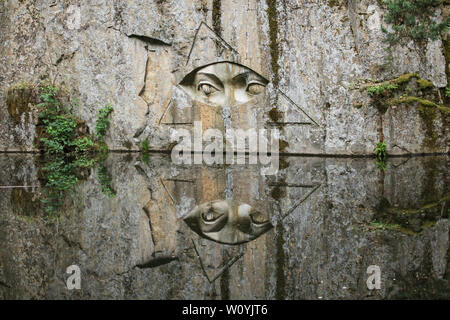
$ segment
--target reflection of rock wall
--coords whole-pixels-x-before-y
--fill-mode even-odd
[[[36,1],[3,1],[0,5],[0,87],[6,89],[24,79],[34,84],[46,77],[67,88],[73,97],[79,99],[80,105],[75,111],[94,131],[96,111],[107,103],[114,105],[111,129],[106,139],[112,149],[139,149],[140,143],[148,137],[152,149],[167,149],[171,147],[169,126],[161,123],[163,118],[171,119],[174,107],[178,113],[187,114],[184,93],[177,85],[187,73],[200,66],[225,59],[243,64],[270,80],[270,88],[276,87],[292,100],[290,109],[283,105],[285,96],[281,94],[261,109],[265,116],[274,106],[278,107],[283,121],[291,123],[282,126],[283,151],[322,154],[369,154],[380,139],[378,132],[379,114],[371,105],[366,92],[350,88],[360,79],[383,80],[399,74],[418,71],[423,78],[431,80],[436,87],[446,87],[445,63],[441,40],[427,43],[424,49],[412,44],[394,51],[396,59],[392,70],[381,68],[387,57],[382,40],[384,36],[380,29],[384,14],[376,0],[352,1],[307,1],[300,4],[287,1],[249,1],[245,4],[235,0],[218,1],[90,1],[88,5],[40,0]],[[432,125],[437,136],[436,146],[426,145],[427,123],[419,116],[417,108],[398,107],[396,111],[390,111],[383,116],[383,126],[389,153],[443,152],[447,147],[444,118],[438,111]],[[8,111],[4,89],[0,91],[0,150],[33,150],[34,125],[29,121],[30,112],[25,112],[18,125]],[[302,124],[305,119],[318,125]],[[186,122],[185,118],[176,121]]]
[[[117,196],[111,200],[101,193],[94,168],[86,181],[80,182],[73,197],[67,197],[59,224],[46,224],[39,214],[29,214],[40,209],[12,202],[14,189],[0,189],[0,236],[2,245],[0,249],[0,298],[169,298],[245,298],[294,299],[396,297],[450,297],[448,254],[449,238],[448,201],[438,202],[448,194],[447,158],[426,158],[392,159],[385,173],[376,169],[374,160],[352,159],[283,158],[284,167],[277,177],[263,177],[252,167],[207,168],[171,166],[165,156],[150,157],[149,166],[130,155],[110,155],[106,165],[112,177]],[[206,187],[202,182],[221,181],[216,177],[226,170],[238,178],[233,196],[253,199],[256,207],[258,198],[270,213],[274,228],[253,241],[238,246],[222,245],[200,237],[181,219],[212,186]],[[440,212],[422,233],[408,235],[400,231],[375,229],[370,222],[377,216],[381,199],[387,199],[391,207],[407,209],[423,208],[426,213],[430,204],[439,203]],[[0,163],[2,169],[1,186],[33,184],[37,180],[33,157],[1,156]],[[71,263],[80,266],[82,274],[82,291],[68,291],[65,287],[66,269]],[[379,265],[382,272],[382,289],[378,292],[367,291],[365,269],[372,264]],[[321,186],[308,196],[309,185]],[[278,212],[285,213],[294,208],[282,221]],[[185,182],[200,177],[200,183]],[[30,193],[40,193],[37,185]],[[432,196],[426,192],[430,187],[434,190]],[[216,189],[223,189],[218,182]]]

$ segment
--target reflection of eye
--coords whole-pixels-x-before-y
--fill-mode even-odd
[[[250,214],[251,221],[255,224],[264,224],[269,221],[268,220],[263,214],[257,211],[252,211]]]
[[[202,216],[203,220],[207,222],[211,222],[216,220],[222,216],[224,214],[219,212],[218,212],[213,209],[214,208],[210,208],[206,211],[202,212]]]
[[[215,92],[219,90],[218,89],[211,85],[207,83],[200,83],[198,86],[198,90],[202,92],[207,96],[211,95],[210,94]]]
[[[259,83],[255,82],[248,84],[246,91],[250,94],[255,95],[260,94],[263,90],[265,86]]]

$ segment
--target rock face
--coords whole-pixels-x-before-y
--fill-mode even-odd
[[[430,80],[437,89],[447,86],[446,63],[441,40],[430,41],[423,46],[412,43],[393,49],[394,63],[387,69],[382,67],[386,62],[387,54],[381,27],[385,13],[376,0],[348,1],[255,1],[217,0],[179,1],[93,1],[83,4],[71,1],[59,2],[47,0],[27,1],[9,0],[0,3],[0,108],[0,151],[35,150],[36,114],[30,106],[35,101],[22,96],[20,108],[12,110],[8,105],[8,91],[22,81],[35,84],[46,79],[67,89],[80,103],[73,111],[94,131],[97,110],[107,104],[114,106],[110,131],[105,140],[112,150],[138,150],[142,142],[147,139],[152,150],[169,150],[174,144],[173,132],[181,128],[192,130],[192,121],[207,121],[215,113],[212,125],[221,130],[232,128],[277,128],[280,132],[280,151],[288,153],[329,154],[370,154],[383,135],[390,154],[434,152],[448,152],[447,117],[439,111],[429,122],[423,119],[415,105],[411,107],[400,106],[381,115],[365,90],[359,90],[357,84],[364,79],[382,81],[408,72],[417,72],[421,78]],[[211,104],[201,107],[198,99],[192,97],[180,83],[190,74],[207,65],[223,61],[243,65],[266,80],[264,92],[249,106],[245,104]],[[446,8],[442,5],[436,9],[438,20]],[[431,127],[433,132],[433,144],[428,142]]]
[[[9,187],[0,191],[0,242],[0,298],[63,299],[249,299],[446,298],[450,297],[449,183],[448,157],[398,158],[389,161],[385,172],[376,169],[375,160],[291,157],[283,159],[283,167],[276,176],[262,176],[256,166],[240,165],[217,167],[182,166],[172,164],[167,156],[151,156],[147,164],[137,156],[111,154],[105,164],[117,196],[111,199],[102,194],[98,168],[92,170],[89,177],[78,184],[71,195],[67,194],[59,222],[52,224],[45,220],[39,196],[43,191],[38,178],[36,162],[32,155],[0,155],[0,185]],[[75,264],[81,269],[81,290],[71,290],[66,288],[67,268]],[[372,291],[367,288],[367,267],[375,264],[381,268],[381,289]],[[213,220],[213,224],[201,225],[202,221],[192,219],[197,207],[214,200],[213,211],[204,210],[203,223]],[[238,224],[232,217],[235,211],[231,210],[225,225],[220,219],[226,205],[224,199],[240,214]],[[246,208],[252,219],[245,219]]]

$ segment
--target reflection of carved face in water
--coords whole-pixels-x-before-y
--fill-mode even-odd
[[[180,84],[184,88],[190,93],[193,98],[207,104],[225,106],[233,106],[245,103],[249,101],[264,92],[264,89],[268,81],[251,70],[245,67],[229,62],[221,62],[204,67],[187,75]]]
[[[231,201],[223,200],[217,200],[210,202],[204,203],[195,207],[184,219],[187,224],[197,233],[201,236],[220,243],[229,244],[241,244],[255,239],[273,227],[266,216],[255,210],[249,204],[235,204]]]

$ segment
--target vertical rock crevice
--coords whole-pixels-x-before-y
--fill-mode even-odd
[[[279,56],[278,35],[278,30],[279,28],[278,23],[277,4],[276,0],[266,0],[267,8],[267,14],[269,26],[269,38],[270,42],[269,44],[271,55],[271,67],[273,75],[272,76],[272,80],[274,87],[277,87],[279,83],[279,73],[280,67],[278,61]]]
[[[213,0],[212,15],[212,24],[214,32],[220,37],[222,37],[221,15],[221,1],[219,0]]]

